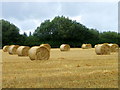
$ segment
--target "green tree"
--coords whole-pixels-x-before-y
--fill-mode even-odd
[[[41,24],[39,28],[38,26],[33,35],[37,37],[41,40],[46,40],[51,38],[49,38],[51,33],[51,27],[52,29],[51,25],[50,20],[46,20],[42,23]]]
[[[3,46],[6,45],[17,44],[21,41],[20,40],[19,28],[17,27],[13,24],[9,22],[4,20],[0,20],[0,24],[2,24],[2,44]]]
[[[30,36],[26,38],[24,42],[24,45],[29,46],[38,46],[43,42],[40,42],[38,38],[34,36]]]
[[[27,36],[26,32],[25,31],[23,34],[26,38]]]
[[[104,42],[113,43],[118,43],[118,33],[117,32],[113,32],[110,31],[106,32],[100,33],[100,43],[106,43]]]
[[[98,33],[100,33],[96,31],[98,30],[90,30],[86,27],[83,25],[75,21],[70,20],[68,17],[66,18],[63,16],[59,17],[61,16],[58,16],[56,17],[51,21],[49,20],[45,20],[44,23],[43,21],[39,27],[37,27],[34,33],[34,37],[35,35],[38,39],[39,37],[39,40],[48,41],[48,42],[50,41],[61,42],[61,44],[64,43],[68,43],[72,45],[73,45],[73,47],[77,46],[81,46],[82,43],[89,43],[93,41],[92,39],[96,40],[94,39],[98,38]],[[72,43],[73,42],[75,43]],[[56,44],[57,46],[57,43]]]
[[[32,36],[31,32],[29,32],[29,36]]]
[[[58,47],[62,44],[65,43],[70,44],[71,47],[82,47],[80,46],[84,43],[89,43],[93,45],[100,43],[107,43],[105,42],[112,43],[116,43],[120,45],[120,33],[114,32],[105,32],[99,33],[99,31],[95,29],[90,29],[80,23],[77,22],[63,16],[58,16],[51,20],[46,20],[39,25],[35,30],[33,34],[29,33],[29,37],[24,31],[24,34],[19,34],[19,28],[13,24],[9,22],[4,20],[0,20],[0,25],[2,25],[2,30],[0,32],[1,32],[3,37],[2,39],[3,45],[19,44],[20,45],[33,46],[37,45],[37,46],[43,43],[48,43],[53,47]]]
[[[86,35],[87,39],[87,42],[92,44],[93,46],[99,43],[100,40],[99,35],[99,31],[98,31],[95,29],[89,29],[89,32],[87,36]]]

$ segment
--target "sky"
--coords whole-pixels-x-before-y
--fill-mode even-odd
[[[86,26],[86,27],[96,29],[101,32],[106,31],[113,31],[118,32],[118,2],[2,2],[2,18],[0,18],[0,19],[4,19],[16,25],[20,30],[20,32],[21,34],[25,32],[26,32],[28,35],[30,31],[33,33],[35,29],[39,26],[40,26],[41,22],[45,22],[43,21],[49,19],[51,20],[56,16],[62,16],[69,17],[69,19],[75,20],[80,23]]]

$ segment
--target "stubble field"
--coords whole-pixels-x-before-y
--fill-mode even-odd
[[[118,53],[111,53],[111,55],[96,55],[94,48],[90,49],[72,48],[71,49],[71,50],[66,52],[62,52],[58,49],[51,49],[50,58],[49,60],[40,60],[32,61],[28,58],[30,57],[19,57],[16,55],[10,55],[6,52],[3,52],[1,49],[0,52],[2,52],[2,88],[118,88]]]

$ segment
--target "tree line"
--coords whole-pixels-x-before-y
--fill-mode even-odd
[[[67,17],[67,18],[63,16],[57,16],[52,20],[46,20],[39,25],[35,30],[33,34],[32,35],[30,31],[29,37],[24,31],[24,34],[21,34],[19,33],[20,29],[16,26],[8,21],[2,19],[1,21],[0,19],[0,25],[2,25],[2,46],[6,45],[10,45],[14,44],[30,46],[35,46],[39,45],[43,43],[48,43],[53,47],[57,48],[62,44],[68,44],[72,47],[82,47],[80,46],[84,43],[89,43],[93,45],[100,43],[116,43],[120,45],[120,33],[108,31],[106,32],[100,32],[96,29],[90,29],[80,23],[79,23],[74,20],[72,20]]]

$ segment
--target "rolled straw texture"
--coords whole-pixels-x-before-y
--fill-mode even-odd
[[[109,55],[110,53],[110,46],[106,44],[99,44],[95,47],[95,51],[97,55]]]
[[[17,50],[18,57],[19,56],[28,56],[28,52],[30,48],[31,47],[25,46],[20,46]]]
[[[50,50],[44,46],[34,46],[36,47],[31,47],[28,52],[28,55],[31,60],[48,60],[50,56]]]
[[[69,51],[70,49],[70,45],[66,44],[62,44],[60,47],[60,50],[63,51]]]
[[[10,45],[5,45],[3,48],[4,53],[5,52],[8,52],[9,46]]]
[[[39,46],[44,46],[50,50],[51,48],[52,47],[48,44],[42,44]]]
[[[117,52],[119,47],[117,44],[108,44],[110,47],[111,52]]]
[[[8,50],[9,54],[17,54],[17,52],[16,52],[18,47],[20,46],[18,45],[12,45],[8,47],[10,48]]]
[[[82,49],[88,49],[92,48],[92,45],[90,44],[82,44]]]

